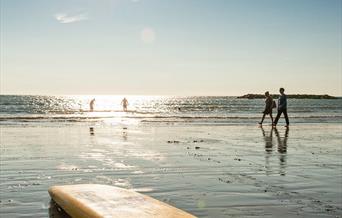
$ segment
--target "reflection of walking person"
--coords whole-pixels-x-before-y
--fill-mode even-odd
[[[272,129],[269,133],[269,135],[266,135],[266,133],[262,126],[261,127],[262,132],[265,142],[265,151],[268,153],[272,152],[273,142],[273,132]]]
[[[121,103],[123,107],[123,111],[127,111],[128,102],[129,101],[125,98],[124,97]]]
[[[278,152],[281,153],[286,153],[287,151],[287,142],[289,134],[289,128],[286,128],[286,130],[284,136],[285,137],[280,137],[280,135],[277,129],[278,128],[274,128],[275,134],[277,138],[278,144]]]
[[[89,127],[89,131],[91,136],[94,136],[94,127]]]
[[[94,98],[90,101],[89,105],[90,107],[90,111],[93,111],[94,110],[94,106],[95,98]]]
[[[264,109],[262,118],[260,122],[259,123],[261,126],[263,122],[266,115],[269,114],[272,122],[270,123],[273,123],[272,111],[273,107],[273,100],[268,91],[266,91],[265,94],[266,99],[265,100],[265,109]]]
[[[269,175],[273,173],[272,166],[275,166],[270,163],[270,162],[273,158],[272,157],[273,148],[274,144],[273,139],[273,131],[274,131],[277,141],[276,140],[279,160],[279,174],[283,176],[287,175],[286,174],[287,156],[287,144],[289,133],[289,128],[286,128],[285,132],[283,137],[281,137],[279,132],[276,128],[272,128],[268,134],[267,133],[263,128],[264,127],[260,126],[265,143],[265,171],[267,175]]]
[[[279,158],[280,164],[280,172],[279,172],[281,176],[285,176],[286,174],[287,157],[286,152],[287,154],[287,143],[289,132],[289,128],[286,128],[286,130],[284,136],[285,137],[281,137],[277,129],[278,128],[274,128],[275,134],[277,138],[278,146],[278,153],[280,154]]]
[[[278,111],[277,115],[273,124],[273,126],[276,126],[281,115],[283,112],[286,122],[286,126],[284,127],[288,127],[289,125],[289,121],[287,111],[287,98],[285,94],[284,93],[284,88],[280,88],[279,91],[281,95],[279,96],[278,103]]]
[[[271,129],[267,135],[266,133],[262,126],[260,126],[265,143],[265,171],[267,175],[271,174],[272,172],[272,168],[270,162],[271,156],[272,158],[273,144],[273,130]]]

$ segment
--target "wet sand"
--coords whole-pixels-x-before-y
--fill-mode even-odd
[[[1,126],[0,217],[48,217],[50,199],[46,189],[52,185],[95,183],[114,185],[138,191],[175,206],[200,217],[342,217],[342,145],[342,124],[297,124],[287,129],[280,125],[276,130],[267,125],[262,128],[255,125],[195,125],[183,123],[173,124],[157,123],[123,123],[119,124],[97,123],[83,123],[61,124],[57,122],[48,124],[6,125]]]

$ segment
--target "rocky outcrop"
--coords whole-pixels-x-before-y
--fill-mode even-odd
[[[337,97],[332,96],[325,94],[326,95],[321,95],[303,94],[290,94],[286,97],[293,99],[337,99]],[[238,98],[255,99],[265,98],[265,96],[261,94],[247,94],[242,96],[236,97]],[[279,94],[271,94],[272,98],[274,98],[274,99],[279,97]]]

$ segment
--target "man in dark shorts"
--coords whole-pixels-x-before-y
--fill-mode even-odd
[[[277,115],[273,124],[274,128],[276,126],[281,115],[283,113],[285,118],[286,124],[285,128],[286,127],[289,127],[289,121],[287,111],[287,97],[284,93],[284,88],[280,88],[279,90],[280,94],[278,101],[278,111]]]

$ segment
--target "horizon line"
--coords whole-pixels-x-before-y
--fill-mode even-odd
[[[161,95],[143,94],[4,94],[0,93],[0,96],[140,96],[167,97],[238,97],[251,94],[252,95],[264,95],[264,93],[248,93],[240,95],[179,95],[165,94]],[[327,95],[333,97],[342,98],[342,95],[338,96],[339,95],[333,95],[325,93],[324,94],[300,93],[292,94],[294,93],[286,93],[286,95],[319,95],[317,96],[323,95]],[[279,95],[279,93],[270,93],[270,95]]]

